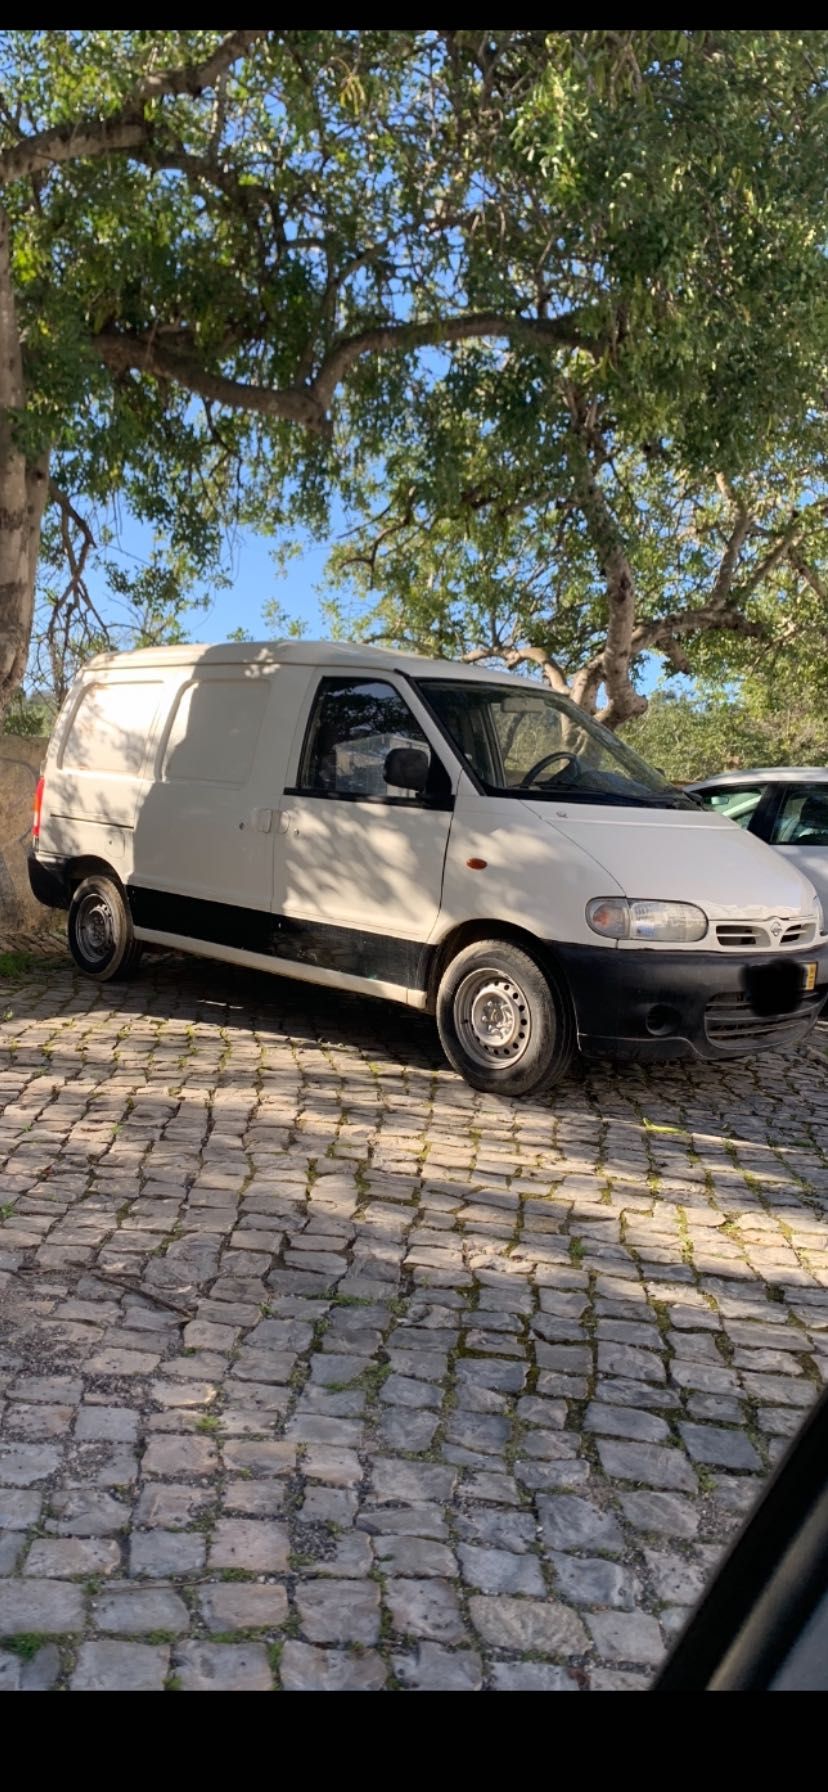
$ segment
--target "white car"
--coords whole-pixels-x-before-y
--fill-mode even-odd
[[[41,902],[68,908],[69,945],[80,968],[99,980],[127,974],[145,945],[172,948],[309,982],[377,995],[434,1013],[448,1059],[476,1088],[512,1095],[536,1092],[562,1076],[574,1050],[656,1058],[722,1058],[800,1041],[814,1024],[828,986],[828,942],[813,885],[794,866],[688,798],[566,699],[516,676],[360,646],[301,642],[158,648],[96,659],[80,674],[58,718],[37,796],[29,879]]]
[[[828,767],[785,767],[729,772],[694,783],[686,787],[705,807],[738,823],[746,831],[776,848],[810,879],[828,912]]]

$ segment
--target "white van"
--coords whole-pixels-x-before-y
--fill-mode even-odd
[[[57,722],[38,793],[30,869],[33,892],[45,904],[68,907],[69,944],[78,966],[98,980],[127,974],[144,946],[171,948],[335,988],[378,995],[434,1013],[447,1058],[477,1088],[511,1095],[537,1091],[561,1077],[574,1051],[671,1059],[690,1056],[719,1059],[801,1041],[826,997],[828,946],[816,892],[796,868],[730,822],[697,806],[568,701],[519,676],[351,645],[292,642],[153,649],[94,659],[76,681]]]

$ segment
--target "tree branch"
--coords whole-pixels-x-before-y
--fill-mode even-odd
[[[267,35],[266,28],[230,32],[215,51],[201,61],[147,75],[137,82],[120,107],[104,118],[88,117],[44,129],[24,139],[0,155],[0,184],[45,172],[50,168],[83,157],[94,156],[138,146],[145,140],[149,126],[143,115],[144,106],[167,96],[184,94],[196,97],[216,82],[254,43]]]
[[[357,360],[367,353],[389,353],[479,339],[502,339],[526,343],[540,350],[547,346],[582,349],[598,356],[604,346],[582,328],[583,319],[576,310],[554,318],[530,318],[493,312],[474,312],[420,322],[388,323],[369,328],[339,342],[323,360],[312,386],[315,396],[325,411],[329,410],[334,393]]]
[[[206,370],[195,356],[172,350],[150,334],[129,334],[123,331],[107,330],[93,337],[90,346],[113,373],[135,371],[175,382],[202,398],[230,407],[301,424],[312,430],[324,432],[328,428],[325,415],[311,388],[296,387],[274,388],[241,381]]]
[[[724,475],[716,474],[716,482],[722,496],[734,506],[736,514],[734,524],[723,554],[711,595],[711,604],[720,607],[727,603],[740,554],[753,521],[743,502],[733,491]]]
[[[569,685],[562,667],[545,648],[531,644],[519,646],[495,642],[488,646],[469,650],[462,656],[465,663],[475,663],[497,657],[510,669],[527,662],[535,664],[540,668],[545,679],[552,689],[563,694],[569,694]]]
[[[275,388],[246,382],[206,370],[196,357],[168,348],[155,333],[129,333],[109,328],[92,338],[92,348],[113,372],[139,371],[177,382],[199,396],[235,408],[290,421],[323,433],[329,429],[329,410],[336,389],[362,354],[403,352],[421,347],[478,339],[529,339],[535,344],[556,343],[574,348],[587,346],[578,331],[575,313],[556,319],[533,320],[494,313],[469,313],[417,323],[381,324],[341,342],[324,360],[316,376],[306,384]]]

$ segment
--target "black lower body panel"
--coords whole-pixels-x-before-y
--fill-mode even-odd
[[[425,989],[428,955],[423,943],[366,931],[187,897],[129,884],[127,894],[135,927],[181,936],[352,975],[414,989]]]

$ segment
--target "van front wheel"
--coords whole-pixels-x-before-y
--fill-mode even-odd
[[[130,913],[121,890],[113,880],[103,875],[94,875],[84,879],[73,892],[68,915],[68,943],[75,962],[84,973],[100,981],[127,976],[134,970],[141,953],[141,944],[135,940]]]
[[[449,1061],[471,1086],[484,1091],[509,1096],[536,1094],[560,1081],[570,1064],[574,1048],[574,1031],[568,1000],[552,972],[546,972],[528,952],[507,942],[481,941],[464,948],[448,965],[438,989],[436,1016],[441,1043]]]

